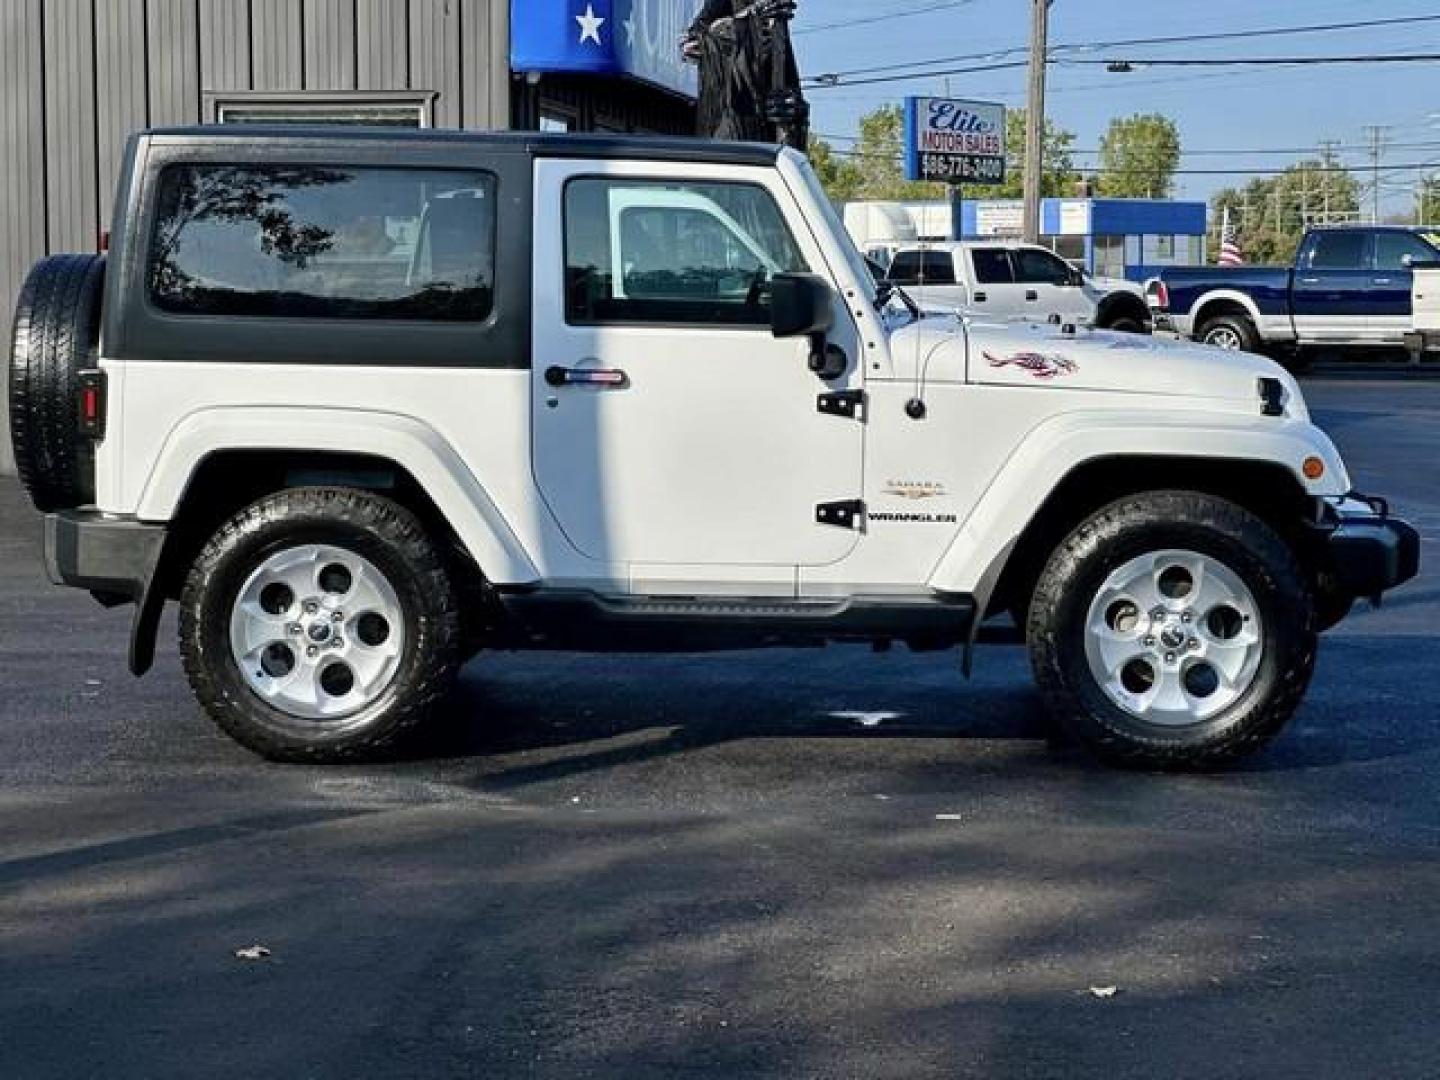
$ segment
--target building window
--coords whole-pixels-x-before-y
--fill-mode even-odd
[[[1155,255],[1158,260],[1173,260],[1175,256],[1175,236],[1168,234],[1155,236]]]
[[[236,92],[206,95],[206,114],[210,122],[224,124],[359,126],[402,128],[427,128],[432,126],[435,94],[408,92],[385,93],[353,92],[319,93],[308,92],[287,94]]]
[[[777,274],[809,269],[771,194],[759,186],[734,183],[651,182],[587,178],[570,181],[565,193],[566,295],[567,321],[580,324],[607,322],[755,326],[770,325],[767,282]]]
[[[162,172],[147,270],[149,296],[158,309],[174,314],[285,318],[403,319],[483,322],[492,311],[495,225],[495,179],[487,173],[417,169],[336,167],[297,164],[262,166],[200,165],[170,166]]]
[[[1120,278],[1125,276],[1126,261],[1125,238],[1121,236],[1096,236],[1093,241],[1094,259],[1094,272],[1096,276]]]

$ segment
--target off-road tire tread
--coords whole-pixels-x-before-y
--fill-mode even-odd
[[[179,639],[184,669],[197,700],[220,728],[237,741],[270,760],[297,763],[330,763],[383,759],[412,738],[431,717],[436,705],[448,695],[463,657],[462,621],[452,582],[443,560],[419,519],[399,503],[369,492],[349,488],[313,487],[286,489],[252,504],[227,521],[202,549],[188,573],[180,596]],[[345,741],[306,745],[277,734],[248,718],[245,701],[236,701],[226,694],[204,649],[200,623],[207,583],[230,553],[246,539],[271,526],[291,522],[310,526],[323,523],[366,530],[388,542],[424,583],[420,593],[429,606],[419,637],[421,676],[407,687],[383,726],[347,737]],[[228,656],[214,658],[217,663],[232,662]],[[210,616],[229,618],[226,611]]]
[[[1260,749],[1282,729],[1303,698],[1313,672],[1317,645],[1317,619],[1309,582],[1288,545],[1259,517],[1232,502],[1200,492],[1174,490],[1149,492],[1125,497],[1101,509],[1075,529],[1053,553],[1036,584],[1025,626],[1032,667],[1046,708],[1079,741],[1108,763],[1129,768],[1172,771],[1220,769]],[[1117,728],[1082,703],[1063,677],[1061,651],[1065,646],[1052,616],[1076,579],[1079,568],[1123,532],[1139,527],[1168,526],[1179,523],[1213,529],[1235,540],[1250,551],[1267,577],[1266,584],[1284,599],[1280,618],[1292,621],[1283,631],[1292,642],[1290,655],[1282,660],[1272,692],[1221,740],[1200,748],[1184,747]]]
[[[13,325],[9,375],[9,414],[16,469],[38,510],[49,511],[77,506],[93,498],[88,447],[78,429],[78,371],[92,363],[97,343],[105,261],[103,256],[64,254],[44,258],[31,270],[18,297]]]

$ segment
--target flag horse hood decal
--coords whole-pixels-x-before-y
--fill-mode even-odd
[[[1059,376],[1074,374],[1079,370],[1075,362],[1060,354],[1044,354],[1036,352],[1021,352],[1002,357],[998,357],[988,352],[981,353],[992,368],[1018,367],[1038,379],[1053,379]]]

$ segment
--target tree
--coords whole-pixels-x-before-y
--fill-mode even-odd
[[[1432,173],[1421,179],[1417,194],[1416,225],[1427,226],[1440,225],[1440,173]]]
[[[1072,196],[1081,177],[1074,167],[1072,153],[1075,137],[1074,133],[1058,127],[1047,118],[1043,133],[1043,164],[1041,188],[1043,197]],[[967,185],[963,193],[966,199],[1017,199],[1023,197],[1026,109],[1009,109],[1006,115],[1006,178],[1002,184],[993,186]]]
[[[904,128],[903,111],[899,105],[885,105],[861,117],[859,125],[859,135],[850,162],[859,178],[852,198],[878,200],[923,200],[943,198],[946,193],[945,185],[907,181],[904,177]]]
[[[1181,159],[1181,142],[1178,129],[1173,121],[1161,114],[1136,114],[1128,117],[1113,119],[1101,140],[1099,156],[1100,172],[1096,182],[1097,193],[1105,197],[1124,198],[1167,198],[1173,195],[1175,174]]]
[[[811,164],[831,201],[838,204],[853,200],[863,181],[861,174],[851,161],[838,155],[827,141],[813,136],[809,142],[808,153]]]
[[[1212,260],[1219,255],[1219,233],[1227,206],[1248,263],[1287,263],[1292,261],[1305,230],[1312,225],[1335,224],[1358,220],[1361,190],[1358,182],[1340,163],[1336,155],[1329,153],[1295,163],[1276,176],[1256,177],[1243,187],[1219,190],[1212,200],[1209,249]]]

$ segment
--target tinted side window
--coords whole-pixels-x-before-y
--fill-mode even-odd
[[[456,321],[485,321],[494,306],[495,180],[487,173],[414,169],[299,165],[277,166],[176,165],[162,173],[147,270],[149,297],[159,309],[177,314],[291,318],[404,319]]]
[[[956,283],[953,255],[949,251],[937,250],[915,250],[898,254],[892,267],[891,280],[903,285],[910,284],[950,285]],[[895,276],[894,266],[900,267],[901,276]]]
[[[768,282],[775,274],[809,269],[770,194],[755,185],[723,183],[671,183],[581,178],[566,185],[565,206],[567,320],[573,323],[622,322],[769,326]]]
[[[1358,269],[1365,265],[1367,234],[1360,232],[1333,232],[1320,234],[1317,238],[1310,261],[1311,267],[1317,269]]]
[[[971,251],[977,284],[1012,284],[1015,279],[1009,253],[1005,248],[978,248]]]
[[[891,263],[888,273],[889,279],[901,285],[913,285],[919,282],[923,266],[923,252],[917,251],[903,251],[896,254]]]
[[[1375,263],[1378,270],[1399,270],[1407,268],[1403,257],[1409,255],[1412,262],[1422,262],[1440,259],[1440,254],[1414,234],[1401,232],[1377,233]]]
[[[1016,267],[1016,276],[1019,283],[1034,284],[1066,285],[1071,280],[1072,268],[1061,259],[1049,252],[1027,248],[1019,248],[1012,252]]]

